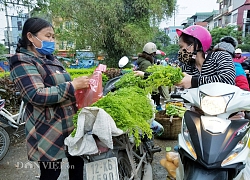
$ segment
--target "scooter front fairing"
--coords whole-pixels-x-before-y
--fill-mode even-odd
[[[195,112],[187,110],[184,115],[182,127],[182,134],[179,135],[179,142],[180,150],[179,148],[180,157],[185,167],[185,176],[191,173],[189,176],[195,177],[206,172],[209,178],[214,179],[209,176],[210,172],[219,171],[216,176],[220,176],[221,172],[223,175],[227,170],[225,169],[234,169],[236,174],[243,169],[245,165],[243,164],[244,160],[242,160],[245,156],[240,157],[241,155],[249,152],[249,149],[247,147],[243,147],[243,150],[239,152],[238,157],[239,155],[238,162],[230,163],[230,160],[236,156],[229,157],[239,145],[246,135],[249,129],[248,125],[250,121],[246,119],[236,120],[227,120],[221,119],[215,116],[203,116]],[[189,161],[188,166],[185,165]],[[201,166],[198,168],[195,166]],[[241,144],[245,146],[244,143]],[[191,164],[193,164],[191,168]],[[196,168],[192,170],[192,168]]]

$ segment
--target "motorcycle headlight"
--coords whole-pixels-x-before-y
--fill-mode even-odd
[[[238,143],[232,151],[221,164],[222,166],[226,164],[232,160],[236,157],[237,157],[238,154],[247,146],[247,142],[249,137],[250,132],[248,131],[244,137],[243,137],[241,141],[238,142]]]
[[[202,92],[200,92],[200,101],[201,109],[202,109],[204,113],[211,115],[215,115],[219,114],[224,113],[227,106],[230,100],[232,99],[233,95],[234,94],[230,94],[219,96],[211,96],[207,95]]]
[[[194,159],[197,159],[197,156],[195,150],[194,150],[190,135],[190,134],[186,125],[185,121],[183,121],[182,130],[184,131],[182,131],[184,139],[185,139],[185,142],[188,148],[188,149],[192,155]]]

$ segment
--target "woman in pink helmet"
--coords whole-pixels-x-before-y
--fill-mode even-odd
[[[197,25],[192,25],[183,30],[177,29],[176,31],[179,37],[179,45],[180,49],[178,53],[178,58],[181,63],[180,67],[181,67],[184,74],[184,79],[183,77],[182,81],[177,85],[184,88],[194,88],[204,84],[215,82],[220,82],[235,85],[235,79],[236,75],[234,66],[231,55],[226,52],[222,51],[211,52],[206,55],[206,53],[210,48],[212,41],[211,35],[208,30],[201,26]]]

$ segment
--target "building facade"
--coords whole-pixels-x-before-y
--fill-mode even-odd
[[[183,26],[171,26],[164,28],[164,32],[167,33],[165,34],[169,36],[171,40],[170,43],[173,44],[177,44],[178,42],[178,37],[176,33],[176,29],[183,29]]]
[[[22,29],[25,22],[28,19],[29,15],[30,14],[26,13],[24,14],[20,14],[16,16],[10,16],[11,22],[11,26],[7,28],[8,29],[4,31],[5,40],[4,38],[5,44],[5,46],[7,46],[10,54],[14,54],[19,40],[21,37]]]
[[[242,31],[244,36],[248,33],[250,33],[250,0],[217,0],[217,2],[219,6],[219,12],[217,16],[214,16],[213,20],[214,22],[214,27],[225,27],[229,25],[234,25],[238,26],[238,29]]]
[[[231,25],[233,25],[238,26],[238,30],[242,31],[243,36],[245,36],[250,33],[250,0],[217,0],[219,10],[214,10],[213,12],[209,13],[204,12],[204,13],[200,12],[195,14],[192,16],[187,18],[182,24],[184,27],[189,26],[193,24],[198,24],[203,26],[210,30],[216,27],[225,27]]]

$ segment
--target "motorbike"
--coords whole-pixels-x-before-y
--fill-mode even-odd
[[[7,126],[1,122],[0,123],[0,160],[2,160],[7,153],[9,147],[10,141],[10,140],[9,136],[7,132],[4,128]],[[5,101],[6,100],[0,100],[0,112],[3,107],[5,102]]]
[[[10,143],[10,137],[8,131],[5,130],[10,127],[11,128],[15,129],[15,132],[12,134],[18,138],[19,137],[20,137],[18,130],[21,125],[25,124],[23,117],[25,107],[24,106],[24,102],[22,101],[20,106],[19,109],[18,113],[14,114],[13,114],[6,109],[4,108],[5,102],[5,100],[4,99],[0,99],[0,161],[4,158],[8,151]],[[15,95],[18,96],[21,94],[19,92],[15,92]]]
[[[127,134],[129,133],[125,133],[119,136],[112,137],[114,145],[112,149],[106,148],[104,144],[99,141],[97,137],[95,138],[99,153],[94,155],[81,155],[85,163],[85,179],[114,180],[152,180],[153,178],[152,168],[151,164],[153,160],[154,153],[162,151],[160,147],[155,147],[153,140],[145,136],[141,136],[141,141],[140,146],[136,147],[132,137]],[[121,75],[112,79],[108,82],[106,84],[104,88],[103,93],[105,95],[109,92],[115,91],[115,84],[122,76],[122,72]],[[119,68],[123,68],[128,62],[128,58],[125,56],[120,59],[119,64]]]
[[[186,111],[182,120],[182,127],[181,132],[178,136],[179,167],[176,170],[176,179],[179,180],[238,180],[241,176],[246,163],[249,152],[248,144],[250,131],[249,130],[249,119],[239,115],[250,110],[250,105],[249,101],[250,97],[250,92],[242,90],[236,86],[223,83],[211,83],[200,86],[201,87],[186,90],[179,94],[179,97],[183,98],[185,103],[191,107],[195,107],[196,110],[188,110]]]

